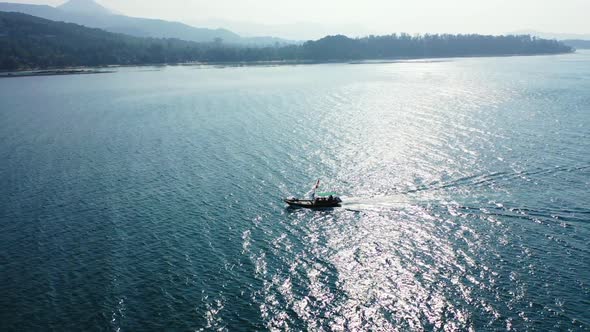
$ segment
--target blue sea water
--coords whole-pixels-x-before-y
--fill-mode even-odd
[[[438,330],[442,331],[487,330],[590,331],[590,52],[567,55],[403,61],[389,63],[230,67],[185,66],[122,68],[111,74],[0,79],[0,331],[77,330],[133,331],[150,330],[338,330]],[[342,208],[319,211],[288,209],[280,198],[305,194],[319,177],[322,189],[339,191],[345,201]]]

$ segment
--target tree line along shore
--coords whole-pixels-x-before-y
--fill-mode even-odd
[[[422,35],[396,34],[358,38],[349,38],[343,35],[329,36],[313,41],[290,45],[281,45],[262,47],[231,45],[219,39],[204,43],[193,42],[176,39],[142,38],[108,32],[71,23],[58,22],[24,14],[11,12],[0,12],[0,70],[7,71],[94,66],[156,64],[198,62],[209,63],[240,62],[267,62],[277,61],[304,62],[349,61],[375,59],[418,58],[553,54],[573,52],[574,49],[560,42],[523,35],[496,36],[472,34],[428,34]]]

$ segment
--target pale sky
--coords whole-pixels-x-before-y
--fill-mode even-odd
[[[95,1],[124,15],[190,22],[197,22],[209,19],[216,19],[264,24],[285,24],[305,22],[318,23],[336,28],[356,26],[364,28],[363,33],[369,32],[380,34],[398,32],[421,33],[472,33],[499,34],[526,29],[548,32],[562,32],[586,34],[590,33],[590,0],[408,0],[404,1],[392,0],[364,0],[360,1],[334,0],[207,0],[97,0]],[[46,4],[56,6],[66,1],[63,0],[1,0],[8,2]]]

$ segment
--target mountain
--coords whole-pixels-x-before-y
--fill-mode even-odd
[[[16,12],[0,12],[0,70],[10,70],[83,66],[126,65],[195,62],[308,61],[344,61],[374,59],[419,58],[514,55],[549,54],[572,52],[571,48],[557,41],[521,36],[447,35],[399,35],[373,36],[353,39],[342,35],[325,37],[316,41],[309,41],[302,44],[277,47],[257,47],[231,46],[218,42],[200,43],[174,39],[143,38],[108,32],[100,29],[85,27],[77,24],[52,21]]]
[[[349,23],[347,24],[326,24],[311,22],[281,23],[282,24],[262,24],[244,21],[238,21],[223,19],[209,18],[207,19],[192,20],[184,22],[190,25],[209,28],[222,26],[243,36],[256,36],[269,35],[290,40],[297,40],[302,41],[318,39],[328,35],[341,34],[351,36],[366,36],[377,33],[361,25]]]
[[[67,12],[76,13],[93,14],[110,15],[114,14],[113,12],[92,0],[71,0],[67,2],[57,7],[57,8]]]
[[[155,19],[138,18],[115,14],[92,0],[71,0],[57,8],[52,6],[8,3],[0,2],[0,11],[11,12],[19,12],[51,20],[75,23],[89,27],[103,29],[110,32],[126,34],[139,37],[168,38],[176,38],[189,41],[208,42],[219,39],[228,44],[269,45],[284,40],[268,38],[242,38],[237,34],[225,29],[214,29],[198,28],[181,23]]]
[[[222,62],[282,60],[288,57],[295,57],[297,54],[291,46],[279,47],[264,47],[230,46],[219,41],[203,43],[174,39],[144,38],[109,32],[95,28],[90,28],[72,23],[58,22],[16,12],[0,12],[0,70],[22,70],[90,66],[159,64],[193,62]]]
[[[194,60],[199,54],[199,43],[168,39],[152,39],[135,37],[107,32],[103,30],[85,27],[77,24],[52,21],[37,17],[15,12],[0,12],[0,69],[6,70],[48,68],[72,66],[98,66],[112,64],[131,64],[177,62]]]
[[[34,5],[15,3],[10,3],[0,2],[0,11],[9,12],[18,12],[28,14],[34,16],[45,18],[51,20],[64,21],[68,14],[48,5]]]

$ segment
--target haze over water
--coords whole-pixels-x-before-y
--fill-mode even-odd
[[[112,74],[0,79],[0,309],[1,330],[271,330],[590,330],[590,194],[590,52],[553,56],[453,59],[441,61],[405,61],[393,63],[305,65],[297,66],[123,68]],[[286,209],[281,197],[304,195],[318,177],[324,190],[335,190],[345,197],[343,208],[320,211]]]

